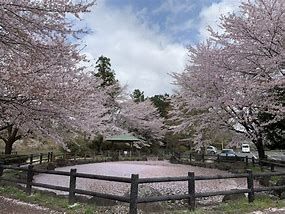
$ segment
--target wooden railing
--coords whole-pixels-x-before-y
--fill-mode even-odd
[[[258,192],[285,189],[285,186],[260,187],[256,188],[254,186],[254,178],[260,177],[277,176],[284,176],[285,172],[265,173],[261,173],[253,174],[251,170],[247,170],[247,172],[242,174],[217,175],[213,176],[195,176],[194,172],[189,172],[187,176],[173,177],[139,178],[139,174],[132,174],[130,178],[89,174],[82,173],[78,173],[76,169],[72,169],[68,172],[64,171],[42,170],[34,169],[32,164],[27,167],[19,167],[0,165],[0,180],[15,183],[25,184],[26,188],[26,193],[31,195],[33,186],[34,187],[48,188],[47,189],[64,191],[68,192],[69,203],[74,203],[76,200],[75,194],[79,194],[114,200],[122,202],[129,203],[129,214],[136,214],[138,204],[143,203],[161,202],[162,201],[187,199],[189,209],[194,210],[196,206],[196,199],[198,198],[222,195],[229,195],[243,193],[248,193],[248,201],[253,203],[255,193]],[[129,196],[123,196],[80,189],[77,188],[77,178],[84,178],[108,181],[126,183],[130,184],[130,192]],[[187,182],[188,189],[187,193],[183,194],[168,195],[144,197],[139,197],[139,185],[149,183],[176,182],[180,182],[182,181]],[[207,192],[196,192],[195,184],[200,181],[222,179],[231,179],[233,178],[243,178],[247,179],[247,188],[242,189]],[[40,173],[65,176],[69,176],[69,187],[58,186],[54,185],[33,182],[33,177],[35,173]],[[27,173],[27,177],[25,181],[15,179],[5,178],[4,174],[6,169],[23,171]]]
[[[11,155],[17,155],[17,151],[13,151],[11,152]],[[1,155],[7,155],[7,154],[5,154],[5,152],[2,151],[1,153]],[[8,154],[9,155],[9,154]]]
[[[34,163],[42,164],[44,162],[52,162],[54,160],[54,156],[53,152],[49,152],[47,153],[31,154],[29,156],[29,164],[36,164]]]
[[[218,154],[216,155],[211,155],[195,154],[191,153],[193,154],[184,155],[180,155],[180,160],[185,159],[189,161],[190,163],[193,162],[197,161],[195,157],[199,156],[199,160],[198,161],[205,162],[211,160],[218,163],[223,162],[243,162],[247,168],[250,165],[255,166],[259,166],[263,172],[264,168],[265,167],[269,167],[270,171],[273,172],[276,170],[276,167],[285,168],[285,162],[283,161],[279,161],[268,159],[261,160],[254,157],[244,156],[236,156],[238,155],[232,156],[222,156]]]

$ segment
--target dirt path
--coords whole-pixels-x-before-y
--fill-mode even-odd
[[[0,196],[0,214],[61,214],[61,212],[53,211],[47,208],[42,207],[34,204],[30,204],[13,199],[2,197],[4,196]]]

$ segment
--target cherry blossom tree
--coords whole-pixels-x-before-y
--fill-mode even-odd
[[[173,75],[178,88],[178,94],[177,98],[180,102],[174,100],[177,112],[175,116],[179,118],[180,123],[176,128],[181,131],[194,124],[199,125],[198,131],[208,126],[217,125],[226,127],[245,136],[249,139],[256,145],[260,158],[265,158],[264,147],[266,140],[264,132],[264,127],[270,123],[274,123],[284,119],[284,100],[277,99],[276,94],[271,92],[278,90],[284,90],[285,81],[284,76],[285,40],[285,2],[282,0],[252,0],[241,4],[239,12],[221,17],[221,32],[214,32],[210,27],[211,38],[206,42],[197,44],[195,47],[189,47],[189,62],[184,72]],[[265,123],[260,120],[260,112],[267,112],[272,115],[271,119]],[[194,115],[189,114],[194,111],[199,113]],[[185,115],[184,119],[181,115]]]
[[[165,133],[164,124],[164,120],[161,118],[157,109],[152,103],[151,101],[147,99],[143,102],[136,102],[132,100],[127,100],[121,103],[120,104],[120,110],[117,112],[115,124],[122,129],[135,134],[142,137],[151,142],[154,142],[162,139]]]
[[[60,138],[58,132],[61,128],[73,130],[82,130],[89,131],[102,129],[108,119],[107,110],[104,105],[106,97],[107,90],[99,90],[94,86],[102,83],[90,74],[86,73],[78,73],[76,69],[67,71],[63,68],[59,68],[46,71],[40,75],[34,75],[30,71],[24,78],[13,73],[9,73],[9,79],[10,84],[4,94],[16,98],[1,102],[0,108],[1,114],[0,127],[1,125],[1,138],[6,144],[6,154],[11,151],[12,145],[15,141],[23,136],[28,134],[52,137],[59,142]]]
[[[27,61],[38,59],[40,60],[45,59],[46,61],[51,60],[56,63],[55,54],[51,57],[49,53],[55,53],[59,54],[58,59],[62,56],[65,50],[61,45],[57,46],[64,40],[70,37],[78,38],[85,31],[81,29],[74,29],[72,16],[79,18],[80,13],[88,12],[88,10],[94,3],[94,1],[81,1],[59,0],[45,0],[41,1],[19,0],[1,0],[0,3],[1,13],[0,36],[1,70],[3,70],[1,66],[9,66],[17,58]]]
[[[60,0],[54,1],[39,1],[17,0],[12,1],[0,0],[1,13],[0,34],[0,112],[0,137],[5,143],[5,153],[11,153],[13,143],[24,136],[29,135],[49,136],[57,141],[61,141],[61,129],[72,130],[82,129],[87,131],[105,129],[109,120],[108,109],[104,105],[109,88],[99,90],[97,86],[101,84],[99,80],[79,64],[84,60],[84,56],[80,54],[77,45],[70,42],[75,40],[84,31],[80,29],[73,29],[70,14],[78,18],[80,13],[87,12],[94,2],[86,2]]]
[[[0,0],[1,17],[0,30],[0,113],[0,137],[5,143],[5,153],[11,153],[13,143],[24,136],[32,135],[53,137],[57,142],[62,142],[62,136],[63,130],[77,130],[90,132],[94,130],[101,133],[110,132],[117,129],[114,124],[115,112],[120,111],[120,119],[122,127],[131,131],[136,131],[143,135],[152,134],[154,138],[160,138],[159,129],[162,125],[161,121],[157,118],[155,108],[148,102],[137,105],[122,101],[123,89],[117,81],[108,85],[102,85],[102,79],[81,65],[85,59],[76,44],[77,39],[86,31],[79,29],[74,29],[72,16],[79,18],[80,13],[86,13],[95,1],[73,1],[67,0],[45,1],[11,0],[13,1]]]

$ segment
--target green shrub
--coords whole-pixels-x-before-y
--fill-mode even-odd
[[[67,165],[68,164],[68,160],[66,160],[62,158],[59,158],[55,160],[55,162],[57,167],[62,167]]]
[[[86,153],[90,151],[90,148],[88,147],[89,143],[89,140],[81,136],[78,136],[76,137],[70,141],[66,143],[67,147],[70,151],[70,154],[74,155],[75,154],[82,156]]]
[[[29,156],[27,155],[2,155],[4,156],[0,156],[0,161],[3,162],[4,165],[16,164],[20,164],[24,163],[28,160]]]

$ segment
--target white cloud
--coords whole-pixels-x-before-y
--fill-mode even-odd
[[[93,30],[93,33],[86,36],[84,40],[87,45],[85,50],[90,58],[92,56],[95,60],[101,55],[105,55],[111,59],[112,68],[115,70],[117,78],[124,84],[128,84],[130,91],[136,88],[145,91],[145,95],[150,95],[168,92],[171,92],[172,85],[170,84],[171,78],[167,73],[178,72],[183,70],[186,51],[183,45],[172,43],[164,36],[154,30],[149,28],[147,24],[141,23],[130,7],[122,10],[118,10],[114,8],[108,8],[103,1],[99,1],[92,11],[92,13],[83,17],[86,21],[87,26]]]
[[[193,3],[192,5],[191,0],[186,0],[182,2],[180,1],[178,4],[177,0],[164,0],[162,4],[155,10],[154,9],[154,13],[167,12],[169,12],[175,14],[182,12],[190,12],[193,8]]]
[[[241,0],[223,0],[218,3],[214,3],[209,6],[202,9],[199,15],[200,21],[199,31],[201,40],[204,40],[210,36],[209,32],[207,31],[207,27],[210,26],[216,31],[220,31],[222,30],[218,27],[219,23],[219,19],[222,14],[225,15],[229,13],[231,13],[238,10],[238,6],[240,5]]]

